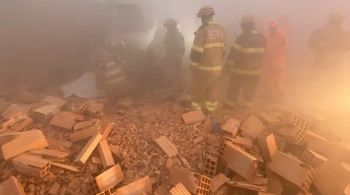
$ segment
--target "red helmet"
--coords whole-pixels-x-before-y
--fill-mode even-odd
[[[201,18],[204,17],[208,17],[208,16],[210,17],[215,15],[215,11],[213,7],[209,5],[205,5],[207,6],[202,7],[197,14],[197,17]]]

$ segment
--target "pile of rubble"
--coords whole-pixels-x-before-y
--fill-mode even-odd
[[[142,195],[146,194],[167,195],[177,195],[196,194],[200,195],[219,194],[280,194],[284,193],[295,194],[346,194],[350,181],[350,148],[345,143],[330,141],[314,133],[312,119],[281,109],[265,112],[259,112],[252,115],[227,113],[214,117],[199,111],[189,111],[175,104],[168,103],[160,104],[153,100],[136,101],[128,98],[120,100],[115,107],[105,107],[101,100],[76,101],[72,100],[68,101],[55,97],[48,96],[38,103],[30,105],[20,105],[0,100],[0,110],[2,121],[0,132],[1,158],[0,163],[0,194],[92,194]],[[331,177],[335,182],[328,182]]]

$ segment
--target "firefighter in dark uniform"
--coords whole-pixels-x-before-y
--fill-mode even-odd
[[[164,40],[165,50],[165,76],[166,74],[165,82],[165,86],[166,91],[168,91],[166,95],[175,95],[175,93],[181,94],[181,87],[182,79],[181,81],[182,75],[181,76],[182,68],[182,59],[185,52],[185,46],[184,37],[181,33],[178,28],[178,24],[176,20],[172,18],[170,18],[164,22],[164,26],[167,30],[166,35]]]
[[[241,90],[243,94],[243,107],[251,108],[253,105],[256,91],[259,80],[264,56],[266,48],[266,41],[264,36],[259,32],[255,31],[255,22],[253,17],[249,16],[245,16],[242,20],[241,25],[242,30],[242,34],[237,37],[231,48],[231,50],[227,60],[227,65],[230,71],[230,76],[227,94],[226,95],[226,106],[231,107],[236,107],[238,103],[238,100]]]
[[[202,20],[202,24],[196,32],[190,56],[191,60],[191,66],[193,73],[192,87],[191,89],[192,97],[191,108],[197,110],[202,109],[211,112],[215,111],[218,106],[218,86],[224,63],[224,51],[226,39],[225,30],[220,25],[213,22],[213,17],[215,14],[213,7],[209,6],[202,7],[196,15]]]

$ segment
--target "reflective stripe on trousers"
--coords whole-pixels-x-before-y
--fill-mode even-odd
[[[206,104],[206,109],[210,112],[211,112],[215,111],[218,107],[218,102],[214,101],[216,102],[206,101],[205,106]]]

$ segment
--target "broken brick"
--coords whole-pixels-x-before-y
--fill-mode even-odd
[[[296,144],[301,145],[305,143],[305,137],[306,131],[298,126],[286,126],[279,129],[278,128],[278,133],[288,140],[286,141],[292,144]]]
[[[58,150],[43,149],[39,149],[37,150],[31,150],[30,152],[31,154],[44,156],[57,159],[61,159],[65,158],[70,154],[66,152],[56,151]]]
[[[212,178],[210,189],[211,191],[215,193],[218,189],[228,181],[229,181],[229,177],[228,179],[224,174],[221,173]]]
[[[42,177],[48,174],[50,169],[51,165],[49,161],[45,160],[38,156],[27,154],[22,154],[12,159],[12,162],[16,170],[21,173],[36,177]]]
[[[178,184],[170,190],[171,195],[191,195],[191,194],[182,183],[180,183]]]
[[[60,187],[59,183],[55,182],[53,185],[52,184],[48,192],[50,195],[57,195],[59,191]]]
[[[272,161],[269,165],[270,170],[289,181],[295,185],[301,190],[306,192],[307,191],[308,191],[311,185],[313,177],[313,169],[306,166],[299,160],[292,156],[278,151],[273,155]]]
[[[160,148],[168,155],[169,158],[174,157],[178,155],[178,153],[177,149],[174,144],[173,144],[164,136],[162,136],[156,139],[155,140],[155,141]]]
[[[76,131],[74,133],[70,135],[70,140],[73,142],[81,141],[82,140],[87,139],[95,135],[100,131],[98,129],[95,125],[90,127],[89,128]]]
[[[208,176],[210,177],[214,177],[216,175],[217,169],[219,159],[220,158],[211,154],[207,154],[206,156],[205,154],[204,161],[204,169],[203,173]]]
[[[273,133],[267,131],[259,135],[257,139],[258,145],[263,156],[265,160],[265,161],[270,162],[274,153],[278,150],[277,147],[276,141]]]
[[[41,122],[45,122],[46,121],[50,118],[56,113],[58,112],[58,109],[56,105],[47,105],[40,107],[36,109],[31,112],[31,115],[33,119]]]
[[[116,190],[116,193],[119,195],[128,195],[143,194],[147,194],[147,193],[151,194],[152,192],[152,186],[150,178],[147,176],[127,185]]]
[[[223,160],[225,161],[228,168],[229,168],[244,178],[248,180],[252,180],[256,173],[257,165],[258,161],[255,157],[248,153],[238,146],[234,145],[230,143],[225,143],[224,149],[222,155]]]
[[[90,139],[86,144],[82,150],[76,158],[75,158],[74,162],[78,162],[84,164],[85,164],[88,159],[101,140],[102,139],[102,135],[99,133],[97,134],[91,138]]]
[[[249,137],[253,140],[255,140],[262,132],[266,130],[266,128],[261,121],[256,116],[252,115],[243,122],[240,128],[241,129],[243,134]]]
[[[10,119],[11,117],[19,112],[22,112],[23,110],[24,109],[20,106],[16,104],[12,104],[6,108],[4,112],[3,111],[1,115],[2,117],[2,118],[6,119]]]
[[[43,135],[42,131],[38,130],[31,130],[21,134],[18,136],[13,140],[1,146],[2,154],[4,159],[7,160],[12,158],[22,153],[35,149],[40,149],[44,148],[48,146],[48,143],[44,135]]]
[[[196,111],[193,111],[186,113],[182,115],[182,120],[183,120],[185,124],[189,124],[190,125],[198,123],[203,121],[207,118],[206,117],[202,111],[200,110]]]
[[[60,98],[52,96],[49,96],[45,97],[42,101],[42,102],[52,105],[56,105],[58,109],[61,109],[66,103],[66,101]]]
[[[51,164],[52,166],[60,168],[66,170],[77,173],[81,172],[80,171],[79,169],[73,166],[59,163],[55,162],[51,162]]]
[[[196,193],[197,185],[197,178],[196,178],[194,173],[188,168],[174,168],[170,169],[170,184],[174,186],[178,184],[178,183],[182,183],[191,193]]]
[[[71,118],[67,117],[63,117],[60,115],[56,115],[51,119],[50,124],[51,126],[64,129],[68,130],[72,130],[74,126],[76,123],[76,121]]]
[[[109,147],[108,143],[106,139],[102,139],[99,144],[98,147],[99,152],[101,161],[102,161],[103,167],[106,168],[110,167],[114,165],[115,165],[114,159],[112,155],[112,153]]]
[[[305,163],[309,165],[314,168],[315,168],[321,165],[327,161],[328,161],[328,159],[322,155],[318,153],[311,150],[306,150],[303,154],[301,158],[303,161]]]
[[[203,175],[200,175],[198,179],[198,182],[196,192],[197,195],[210,195],[211,178],[207,177]]]
[[[22,185],[19,182],[16,177],[12,176],[9,177],[9,178],[0,184],[0,194],[15,195],[25,195],[24,189]]]
[[[267,191],[267,187],[265,186],[260,186],[245,182],[246,181],[239,181],[229,180],[231,181],[227,181],[227,185],[228,184],[233,187],[245,189],[253,191],[260,192],[260,191],[265,192]]]
[[[346,188],[350,183],[350,171],[346,164],[338,162],[339,161],[334,160],[330,160],[315,169],[315,175],[313,183],[316,188],[318,189],[321,194],[327,195],[344,194],[344,192]]]
[[[115,186],[124,180],[125,177],[123,173],[119,164],[118,164],[114,166],[105,171],[96,177],[95,178],[96,183],[100,191],[102,192],[114,187]]]
[[[253,143],[251,139],[239,136],[234,137],[236,138],[228,137],[223,137],[227,140],[233,143],[234,144],[244,148],[251,148],[253,147]]]
[[[234,137],[237,135],[239,129],[240,123],[240,121],[236,119],[232,118],[231,118],[229,119],[228,119],[224,125],[223,124],[222,130],[230,134]]]

